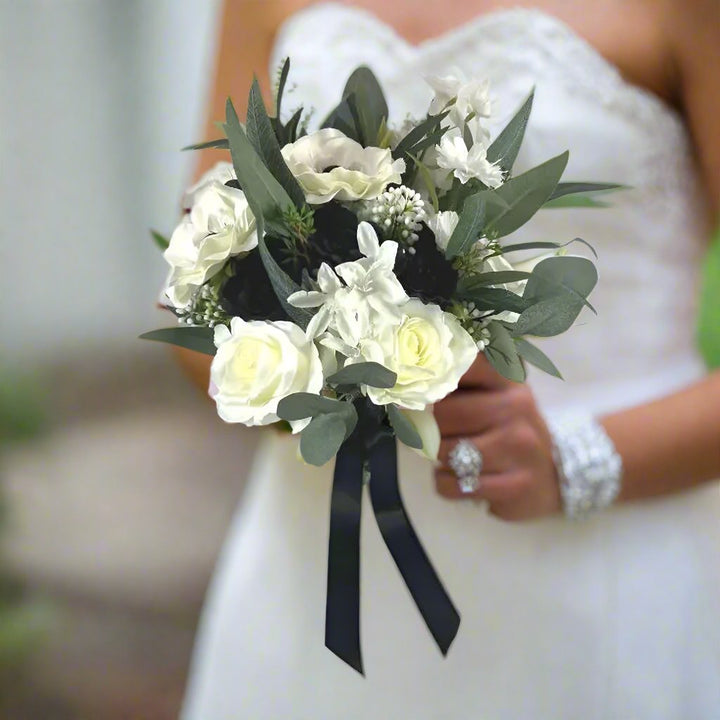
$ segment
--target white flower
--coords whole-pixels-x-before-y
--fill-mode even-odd
[[[448,242],[457,225],[459,218],[458,212],[453,211],[441,211],[427,218],[426,223],[434,234],[437,247],[444,252],[447,248]]]
[[[229,257],[252,249],[258,245],[255,220],[242,191],[213,181],[197,192],[191,212],[186,214],[173,233],[168,247],[163,254],[171,269],[165,292],[173,306],[177,308],[187,307],[191,300],[193,292],[221,269]]]
[[[428,407],[423,410],[416,410],[400,409],[400,411],[412,424],[420,436],[422,443],[422,449],[415,451],[428,459],[437,462],[441,438],[440,431],[435,417],[432,408]]]
[[[200,192],[213,183],[217,182],[224,185],[231,180],[236,180],[236,175],[232,163],[226,161],[222,161],[217,163],[209,170],[201,176],[197,182],[186,190],[183,196],[182,203],[182,207],[187,210],[191,209],[195,203]]]
[[[408,297],[403,287],[393,272],[398,246],[396,242],[388,241],[380,244],[374,229],[368,222],[362,222],[358,225],[357,236],[359,250],[364,257],[359,260],[340,264],[333,270],[324,262],[318,271],[318,283],[320,291],[300,291],[292,294],[288,299],[289,303],[297,307],[321,307],[306,330],[310,336],[319,336],[330,326],[347,346],[354,349],[361,339],[371,334],[375,317],[382,316],[384,322],[391,321],[399,322],[402,316],[399,306],[406,302]]]
[[[334,198],[340,201],[350,201],[373,198],[383,192],[389,183],[399,183],[406,164],[400,159],[393,161],[390,150],[373,147],[363,148],[360,144],[344,135],[341,131],[331,128],[325,128],[304,137],[282,148],[282,154],[289,168],[300,184],[310,204],[323,204]]]
[[[283,321],[272,322],[258,321],[247,322],[238,317],[233,317],[229,329],[223,325],[215,326],[215,343],[218,349],[211,365],[211,379],[210,394],[216,402],[219,416],[226,422],[244,424],[248,426],[265,425],[278,421],[277,407],[280,400],[290,394],[298,392],[320,393],[324,383],[322,365],[315,345],[296,324]],[[310,421],[303,420],[292,423],[294,432],[301,430]]]
[[[412,298],[402,307],[403,317],[399,325],[389,322],[380,327],[376,326],[374,336],[361,342],[361,353],[364,360],[378,362],[397,374],[396,384],[388,389],[366,387],[367,394],[375,404],[382,405],[393,403],[410,410],[422,410],[428,405],[438,401],[457,388],[460,379],[477,356],[477,348],[474,340],[453,315],[445,312],[437,305],[426,305],[418,299]]]
[[[437,148],[437,166],[447,170],[452,170],[455,177],[459,179],[463,184],[475,177],[489,187],[495,188],[502,184],[503,180],[502,170],[498,165],[491,163],[487,160],[487,149],[483,142],[477,140],[469,151],[462,137],[445,134]]]
[[[435,95],[430,107],[430,112],[436,114],[440,112],[451,102],[453,103],[448,118],[455,126],[462,128],[467,117],[472,114],[476,117],[487,118],[491,115],[491,103],[489,93],[489,81],[473,79],[466,81],[461,72],[457,71],[457,75],[439,76],[428,76],[424,79],[433,88]]]

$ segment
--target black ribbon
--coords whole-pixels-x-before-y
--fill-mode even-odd
[[[426,624],[442,653],[446,654],[458,631],[460,617],[431,564],[411,524],[403,503],[398,482],[396,438],[380,414],[382,410],[363,400],[356,403],[359,419],[356,429],[340,448],[336,460],[331,501],[326,610],[325,645],[336,655],[360,673],[364,675],[360,642],[360,521],[364,469],[369,470],[369,490],[374,513],[382,536]]]

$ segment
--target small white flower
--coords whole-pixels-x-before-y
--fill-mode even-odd
[[[359,260],[340,264],[334,270],[324,263],[319,267],[317,280],[321,291],[298,291],[288,298],[289,303],[297,307],[320,307],[307,329],[308,335],[318,337],[329,328],[335,331],[344,345],[335,347],[340,350],[345,347],[356,348],[360,340],[371,333],[374,320],[379,316],[397,323],[401,317],[399,306],[407,301],[408,296],[393,271],[398,247],[397,242],[389,241],[380,244],[372,226],[366,222],[360,222],[357,232],[358,247],[364,257]]]
[[[190,303],[193,292],[221,269],[229,257],[252,249],[258,245],[255,220],[243,192],[214,181],[198,191],[191,212],[185,215],[173,233],[168,247],[163,254],[171,269],[165,292],[174,308],[184,308]]]
[[[312,204],[323,204],[334,198],[340,201],[350,201],[373,198],[383,192],[389,183],[399,183],[406,164],[400,159],[393,161],[390,149],[371,147],[363,148],[360,144],[344,135],[341,131],[331,128],[324,128],[283,147],[282,154],[289,168],[298,181],[305,193],[307,201]]]
[[[483,142],[476,141],[469,151],[464,141],[460,136],[450,136],[446,134],[437,147],[437,165],[441,168],[453,171],[454,176],[460,180],[463,184],[475,177],[489,187],[495,188],[501,185],[503,181],[502,169],[497,165],[487,161],[487,149]]]
[[[388,389],[366,387],[367,394],[375,404],[382,405],[393,403],[410,410],[422,410],[428,405],[438,401],[457,388],[458,382],[477,356],[476,342],[452,314],[445,312],[437,305],[426,305],[417,298],[412,298],[401,308],[403,315],[400,324],[388,322],[381,326],[375,324],[373,336],[361,342],[361,353],[364,360],[378,362],[397,374],[396,384]]]
[[[228,181],[237,179],[232,163],[226,161],[222,161],[215,164],[212,168],[202,175],[196,183],[187,189],[183,195],[182,203],[182,207],[187,210],[191,209],[195,203],[200,193],[210,185],[214,183],[226,184]]]
[[[425,78],[434,91],[435,95],[430,107],[430,112],[436,114],[442,111],[449,103],[453,102],[448,118],[452,124],[460,128],[464,126],[466,118],[471,114],[479,118],[489,118],[492,109],[489,93],[489,82],[485,80],[472,79],[467,81],[461,72],[455,70],[456,74],[444,76],[429,76]]]
[[[459,216],[457,212],[453,211],[441,211],[427,218],[426,223],[434,234],[436,243],[438,249],[444,252],[447,248],[448,242],[454,231],[459,221]]]
[[[280,400],[290,394],[298,392],[320,393],[324,383],[322,365],[317,349],[301,328],[290,322],[245,321],[238,317],[233,317],[229,329],[223,325],[215,326],[215,339],[217,352],[212,361],[210,393],[216,403],[219,416],[226,422],[244,424],[248,426],[265,425],[278,421],[277,407]],[[301,430],[310,420],[292,422],[294,432]]]

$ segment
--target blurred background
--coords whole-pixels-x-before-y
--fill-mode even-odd
[[[201,602],[226,528],[241,494],[256,438],[252,432],[220,423],[211,404],[184,379],[164,347],[135,340],[140,332],[170,324],[154,306],[165,271],[162,258],[149,239],[148,227],[168,233],[176,222],[179,197],[192,175],[193,158],[177,149],[202,137],[219,0],[122,0],[0,0],[0,199],[3,222],[0,231],[1,302],[0,405],[0,720],[166,719],[177,716]],[[699,341],[710,363],[720,366],[720,242],[716,240],[706,264]]]

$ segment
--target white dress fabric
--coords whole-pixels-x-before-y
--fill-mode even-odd
[[[489,516],[481,504],[445,501],[434,492],[431,466],[411,452],[400,452],[401,487],[414,527],[462,617],[458,635],[446,659],[438,652],[382,540],[366,497],[363,511],[361,577],[361,635],[366,677],[361,677],[324,647],[324,612],[331,466],[311,469],[297,461],[295,439],[268,430],[253,469],[251,482],[226,543],[205,607],[183,716],[184,720],[405,720],[675,720],[720,718],[720,492],[716,482],[669,497],[619,506],[581,524],[557,518],[511,525]],[[568,149],[571,153],[565,180],[620,181],[633,189],[611,195],[611,209],[542,210],[515,238],[565,240],[581,236],[599,251],[599,285],[591,299],[599,315],[583,315],[573,330],[541,343],[566,377],[564,382],[533,372],[529,379],[543,410],[581,409],[601,414],[663,396],[706,373],[694,345],[698,268],[707,235],[687,135],[679,115],[655,95],[622,79],[615,67],[559,20],[533,9],[504,10],[482,16],[455,30],[413,47],[370,13],[337,3],[319,3],[294,16],[280,29],[273,64],[291,55],[291,83],[298,87],[285,103],[315,107],[317,121],[336,103],[348,74],[360,63],[372,67],[385,89],[393,122],[423,115],[431,94],[421,77],[459,67],[465,74],[489,77],[495,101],[495,131],[504,124],[535,85],[536,100],[516,173]]]

